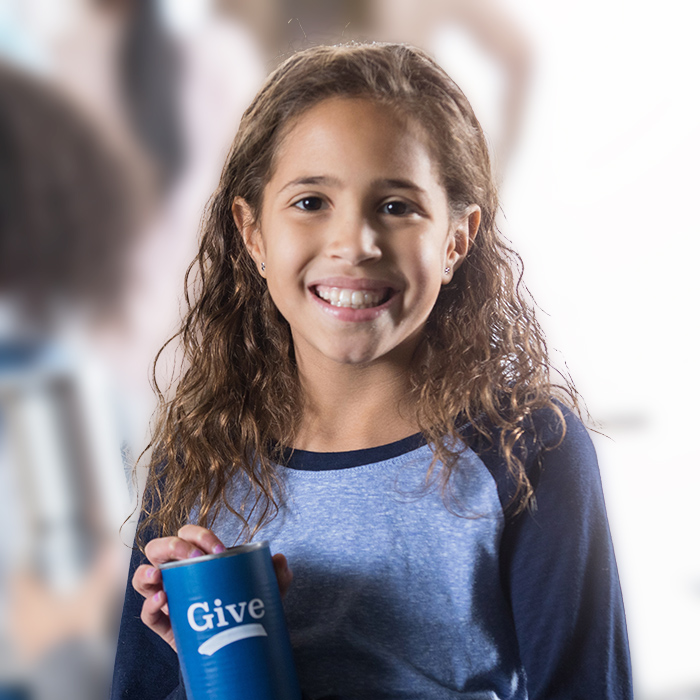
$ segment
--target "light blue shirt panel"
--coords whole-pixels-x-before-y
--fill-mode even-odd
[[[272,552],[284,552],[295,577],[284,603],[302,687],[313,697],[335,693],[349,697],[396,698],[467,698],[471,700],[522,700],[527,697],[510,608],[500,582],[498,553],[504,518],[493,476],[473,451],[466,449],[450,482],[455,502],[468,505],[467,517],[459,517],[446,509],[439,483],[425,490],[425,474],[433,454],[427,445],[383,462],[338,470],[310,471],[278,467],[287,494],[277,517],[254,537],[269,540]],[[231,517],[216,524],[216,530],[226,544],[233,544],[239,533],[238,523]]]

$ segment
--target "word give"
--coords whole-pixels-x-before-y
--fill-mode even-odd
[[[261,619],[265,615],[264,602],[257,597],[249,601],[223,606],[220,599],[215,600],[212,612],[210,612],[209,604],[205,602],[194,603],[188,607],[187,616],[190,627],[194,630],[199,632],[214,629],[214,618],[216,618],[216,628],[226,627],[231,624],[224,611],[228,612],[233,621],[238,624],[242,623],[247,609],[248,615],[255,620]]]

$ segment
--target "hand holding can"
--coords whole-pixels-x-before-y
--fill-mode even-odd
[[[159,566],[171,561],[182,560],[207,554],[216,554],[225,551],[225,546],[212,531],[200,526],[192,525],[184,525],[178,532],[177,537],[168,537],[153,539],[145,546],[145,553],[152,565],[142,565],[136,570],[132,582],[134,589],[146,599],[143,604],[141,616],[143,622],[177,651],[168,612],[167,597],[164,592]],[[272,557],[273,564],[281,596],[285,596],[293,577],[284,554],[278,553]]]
[[[141,619],[178,651],[189,700],[209,699],[297,700],[301,697],[280,597],[291,583],[291,574],[282,555],[271,558],[268,543],[262,542],[226,550],[213,533],[197,526],[187,526],[178,533],[179,537],[154,540],[145,548],[150,561],[160,567],[140,567],[134,577],[134,586],[145,598]]]

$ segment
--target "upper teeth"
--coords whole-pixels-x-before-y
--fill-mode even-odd
[[[372,307],[378,305],[383,297],[383,293],[373,291],[348,289],[344,288],[316,286],[317,295],[334,306],[343,307],[350,307],[356,309]]]

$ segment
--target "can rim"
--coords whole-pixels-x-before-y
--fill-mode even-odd
[[[214,554],[210,554],[183,560],[178,560],[164,563],[157,567],[161,570],[199,563],[206,561],[229,557],[250,552],[269,547],[269,541],[264,540],[253,543],[249,543],[228,548],[223,552]]]

